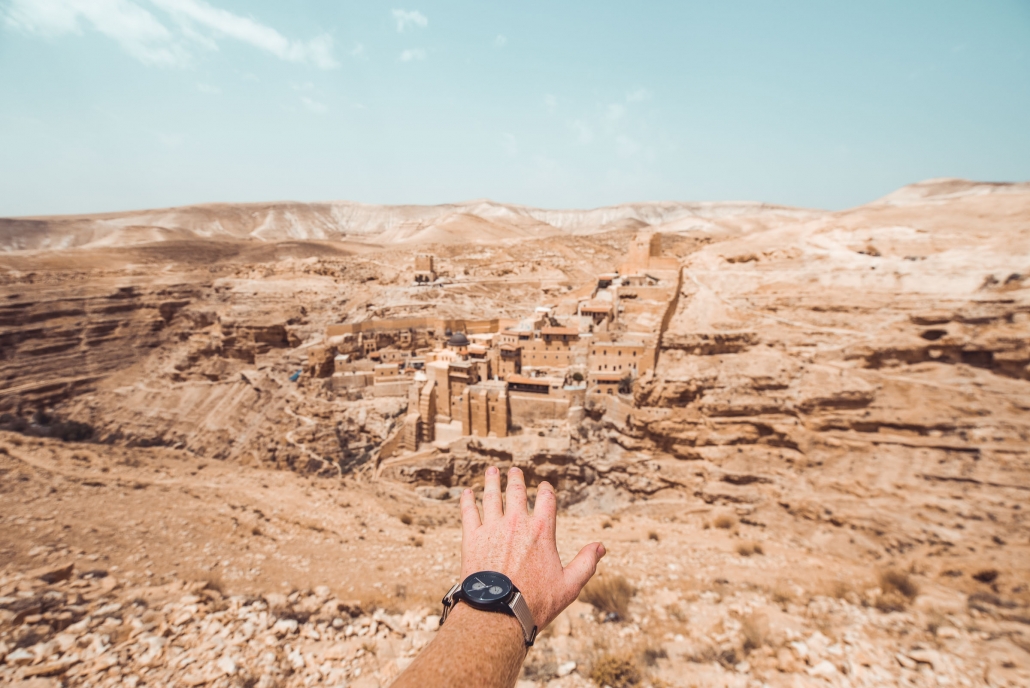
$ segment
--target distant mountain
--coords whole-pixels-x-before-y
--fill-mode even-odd
[[[743,232],[788,221],[807,220],[832,214],[826,211],[800,209],[755,202],[659,202],[631,203],[586,210],[549,210],[483,200],[428,206],[409,205],[385,206],[342,201],[315,203],[285,202],[196,205],[161,209],[67,216],[0,218],[0,251],[119,247],[168,241],[200,239],[273,242],[292,241],[340,241],[369,247],[429,243],[491,243],[563,235],[579,235],[648,227],[667,232]],[[1030,191],[1030,184],[995,184],[944,179],[922,182],[902,188],[869,206],[917,204],[960,195]]]
[[[810,211],[758,203],[690,203],[664,202],[627,204],[589,210],[547,210],[481,200],[432,206],[384,206],[347,202],[304,203],[288,202],[234,204],[210,204],[161,209],[97,214],[41,217],[0,218],[0,251],[115,247],[173,240],[200,239],[253,240],[271,242],[298,240],[341,241],[377,246],[426,243],[489,243],[567,234],[591,234],[622,229],[657,227],[700,229],[722,220],[770,213],[794,217],[807,215]]]

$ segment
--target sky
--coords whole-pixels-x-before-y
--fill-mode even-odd
[[[1030,0],[701,1],[655,2],[450,2],[350,0],[0,0],[0,216],[101,212],[215,202],[346,200],[390,204],[434,204],[482,198],[541,207],[584,208],[636,201],[750,200],[840,210],[867,202],[909,183],[938,176],[1009,182],[1030,180]]]

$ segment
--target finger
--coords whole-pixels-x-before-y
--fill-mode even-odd
[[[493,521],[500,520],[503,516],[503,511],[500,486],[499,468],[492,466],[487,468],[485,476],[485,487],[483,497],[483,522],[488,523]]]
[[[462,492],[460,503],[462,526],[463,537],[469,536],[478,528],[482,525],[474,494],[471,489],[466,489]]]
[[[556,496],[553,488],[548,482],[544,481],[538,485],[536,500],[534,506],[533,517],[540,520],[544,521],[546,525],[545,531],[553,542],[556,536]]]
[[[591,543],[584,547],[577,555],[564,569],[564,581],[568,600],[575,600],[583,588],[596,571],[597,562],[607,553],[602,543]]]
[[[509,514],[528,515],[526,487],[523,472],[518,467],[513,467],[509,470],[506,491],[506,512]]]

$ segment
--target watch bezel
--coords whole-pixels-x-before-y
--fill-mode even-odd
[[[490,610],[497,609],[501,606],[507,605],[517,590],[510,578],[504,574],[496,571],[484,570],[469,575],[462,581],[459,588],[462,600],[474,607],[478,609]],[[484,576],[486,575],[494,576],[503,580],[506,587],[505,592],[494,599],[488,601],[478,600],[472,596],[467,587],[471,587],[471,582],[479,576]]]

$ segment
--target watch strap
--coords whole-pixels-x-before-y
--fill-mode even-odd
[[[531,647],[534,643],[537,632],[537,627],[534,622],[532,614],[524,597],[520,591],[516,591],[514,595],[509,602],[508,605],[522,628],[525,642],[527,647]]]
[[[457,602],[455,595],[461,588],[461,580],[449,590],[442,600],[443,608],[443,612],[440,619],[439,625],[442,626],[454,606]]]

